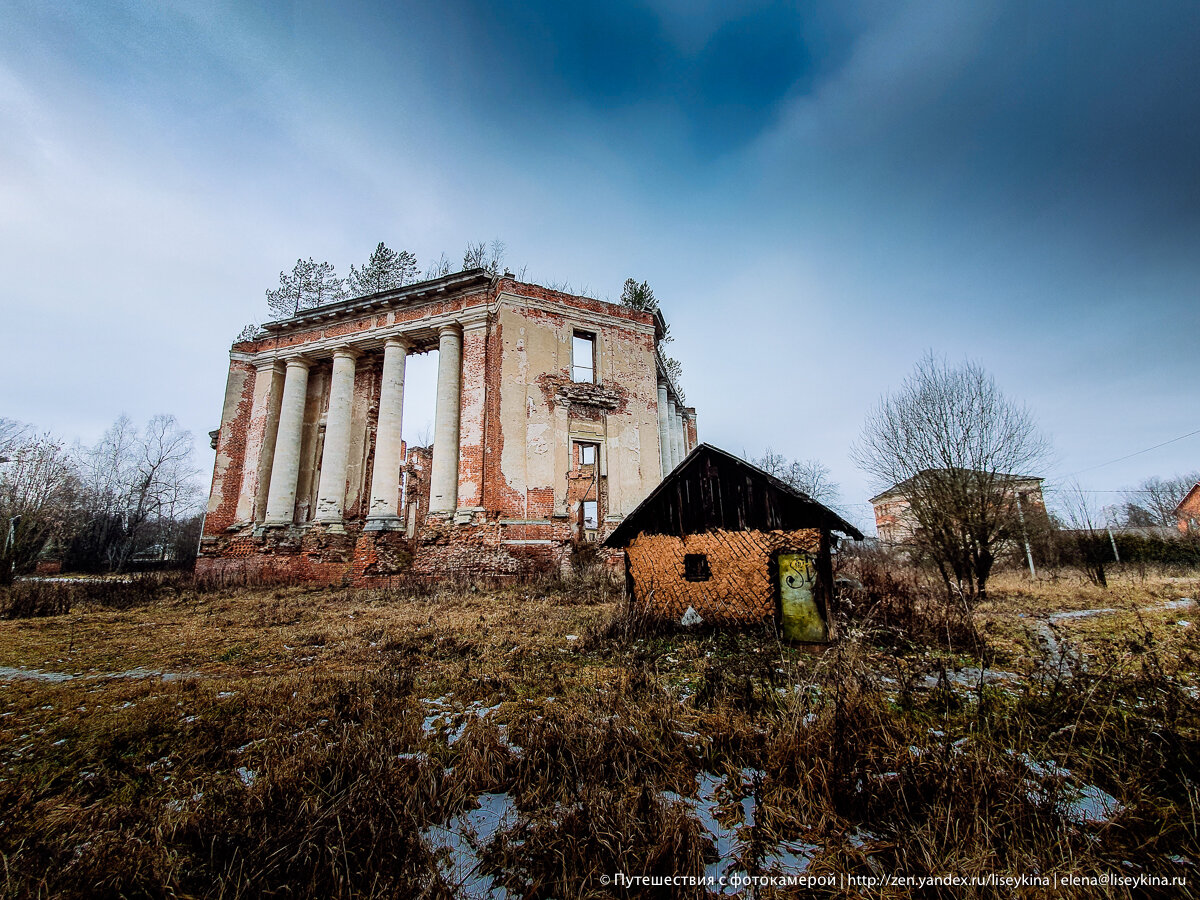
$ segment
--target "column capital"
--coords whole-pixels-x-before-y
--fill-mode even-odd
[[[338,347],[334,350],[332,355],[334,359],[341,358],[346,358],[354,360],[361,356],[362,351],[350,345]]]
[[[463,329],[461,324],[457,322],[443,324],[438,327],[438,334],[440,338],[448,334],[452,334],[456,336],[461,335]]]
[[[401,348],[407,353],[412,349],[413,343],[411,339],[405,336],[393,336],[386,339],[384,346],[385,349],[390,346],[395,346]]]
[[[307,370],[312,364],[312,359],[306,356],[299,354],[286,357],[282,360],[286,363],[287,367],[299,367]]]
[[[285,362],[281,359],[273,359],[259,362],[254,365],[257,372],[276,371],[283,371]]]

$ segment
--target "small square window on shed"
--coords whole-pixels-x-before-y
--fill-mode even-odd
[[[572,381],[579,383],[595,383],[595,335],[576,331],[573,336],[572,345]]]
[[[684,571],[685,579],[689,581],[705,581],[711,579],[711,572],[708,559],[706,554],[684,554]]]

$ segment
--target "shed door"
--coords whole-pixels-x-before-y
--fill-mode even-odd
[[[828,626],[818,606],[815,593],[817,576],[815,558],[809,554],[800,552],[784,552],[777,555],[777,573],[781,610],[781,627],[784,638],[792,641],[822,642],[828,640]]]

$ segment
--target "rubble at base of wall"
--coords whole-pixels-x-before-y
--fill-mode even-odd
[[[552,538],[527,542],[507,540],[501,521],[477,515],[465,523],[431,515],[414,539],[401,531],[363,531],[360,524],[347,524],[341,533],[319,525],[295,528],[244,529],[238,533],[204,538],[195,570],[200,577],[257,580],[296,580],[317,583],[352,583],[398,575],[422,578],[520,576],[571,569],[573,545],[566,525]],[[622,551],[600,550],[597,559],[614,571],[623,569],[624,555]]]

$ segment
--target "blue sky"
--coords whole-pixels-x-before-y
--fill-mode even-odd
[[[872,488],[847,457],[867,410],[929,350],[982,363],[1010,395],[1027,403],[1055,445],[1046,475],[1055,480],[1200,428],[1195,352],[1200,316],[1200,7],[1193,3],[720,3],[708,2],[341,4],[43,4],[17,1],[0,29],[0,230],[3,414],[90,442],[122,411],[137,419],[171,411],[196,433],[204,466],[212,461],[203,435],[218,422],[228,344],[245,323],[265,316],[263,293],[298,256],[361,265],[379,240],[415,251],[423,265],[444,252],[457,261],[467,241],[503,239],[512,268],[616,298],[626,276],[650,281],[671,323],[690,401],[699,408],[702,438],[739,453],[774,449],[824,461],[842,485],[847,511],[863,522]],[[1107,490],[1200,467],[1200,435],[1078,476],[1088,489]],[[406,429],[413,438],[433,416],[430,359],[412,361]]]

